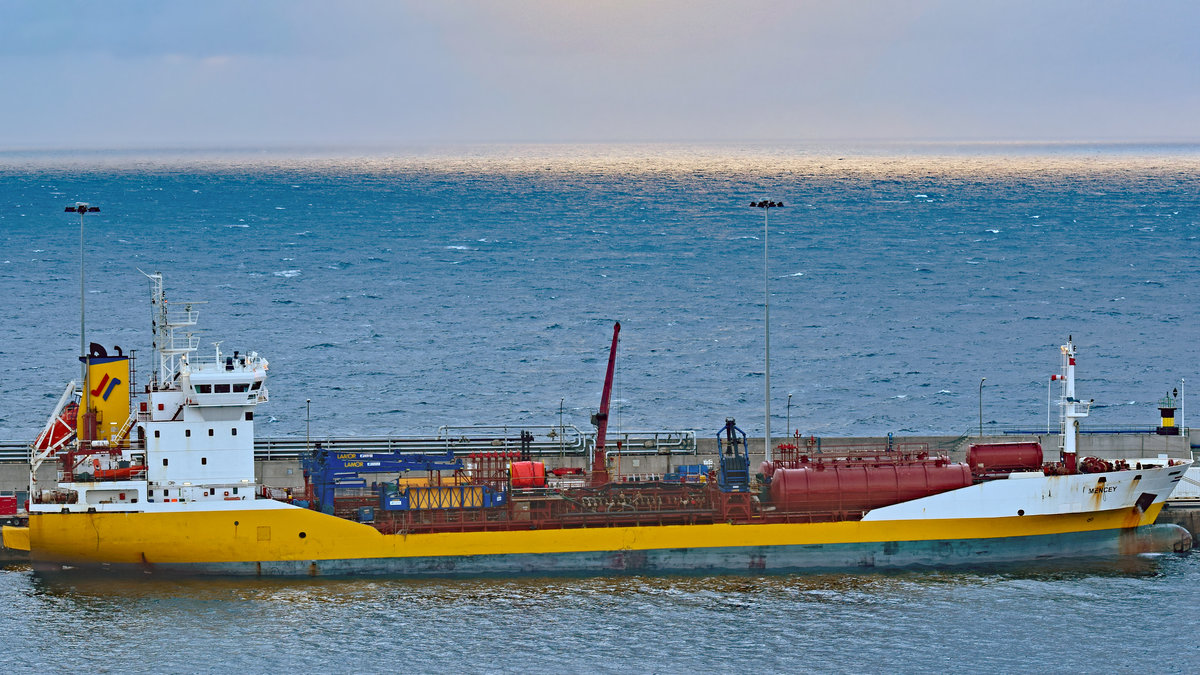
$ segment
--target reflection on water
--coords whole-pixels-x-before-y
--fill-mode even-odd
[[[1162,655],[1186,647],[1192,655],[1191,632],[1162,619],[1180,608],[1200,604],[1200,557],[1168,555],[1107,561],[1022,566],[988,570],[762,576],[698,576],[419,580],[383,579],[188,579],[39,576],[18,568],[0,572],[0,600],[8,609],[2,637],[11,642],[31,634],[64,636],[58,640],[33,642],[17,656],[19,666],[75,670],[91,663],[116,663],[134,653],[156,654],[155,670],[202,671],[230,666],[261,670],[379,670],[385,662],[418,672],[443,669],[560,671],[637,669],[675,671],[723,669],[861,671],[864,658],[877,670],[927,671],[963,664],[984,670],[1062,670],[1054,649],[1032,654],[1028,648],[1069,624],[1088,636],[1119,633],[1132,624],[1158,626],[1152,648],[1128,647],[1116,662],[1102,640],[1084,641],[1074,648],[1082,658],[1103,657],[1111,665],[1160,669]]]
[[[1092,560],[1062,560],[981,567],[959,570],[907,570],[849,573],[766,575],[645,575],[440,579],[175,577],[158,575],[112,575],[74,571],[51,574],[29,572],[34,594],[92,601],[119,598],[121,602],[159,601],[182,597],[194,602],[259,601],[267,602],[356,603],[388,595],[408,603],[446,606],[462,602],[516,602],[553,603],[573,597],[612,598],[619,601],[626,595],[679,597],[686,604],[690,595],[702,597],[701,603],[718,596],[753,597],[762,594],[785,593],[825,598],[845,593],[891,592],[908,584],[925,585],[985,584],[1017,579],[1051,582],[1070,582],[1093,577],[1153,577],[1161,574],[1163,561],[1177,558],[1172,555],[1144,555]],[[14,565],[9,570],[28,573],[29,565]]]
[[[807,142],[802,144],[775,143],[697,144],[664,143],[618,144],[512,144],[423,146],[418,147],[285,150],[276,152],[224,150],[138,150],[91,152],[69,151],[0,151],[0,169],[33,170],[51,168],[156,171],[172,170],[297,172],[336,175],[381,175],[425,172],[457,176],[468,174],[514,175],[529,174],[593,177],[668,175],[700,177],[708,174],[763,177],[785,175],[860,177],[919,178],[954,175],[958,176],[1081,175],[1113,172],[1135,176],[1150,173],[1175,173],[1200,166],[1200,144],[977,143],[892,143],[836,144]]]
[[[8,608],[0,627],[0,639],[27,647],[9,656],[20,669],[76,670],[123,663],[133,655],[154,655],[134,670],[201,672],[224,669],[352,672],[381,670],[386,663],[402,664],[405,671],[481,670],[535,672],[653,670],[659,672],[721,670],[854,672],[875,671],[927,672],[966,667],[976,671],[1063,672],[1060,649],[1034,649],[1068,626],[1073,659],[1100,660],[1117,669],[1162,671],[1164,657],[1179,665],[1195,659],[1193,607],[1200,605],[1200,556],[1167,554],[1084,561],[1057,561],[974,569],[778,575],[556,577],[444,579],[326,579],[184,578],[82,574],[39,575],[18,564],[0,572],[0,605]],[[1109,636],[1127,634],[1134,625],[1148,637],[1113,651]],[[28,635],[55,635],[53,640],[28,640]]]

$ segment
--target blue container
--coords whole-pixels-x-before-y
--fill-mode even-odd
[[[373,522],[374,518],[374,507],[370,506],[363,506],[358,508],[357,513],[359,522]]]

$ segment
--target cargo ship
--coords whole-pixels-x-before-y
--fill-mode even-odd
[[[1088,558],[1190,550],[1191,538],[1183,528],[1154,521],[1190,463],[1145,466],[1076,457],[1076,433],[1091,404],[1075,397],[1075,346],[1071,340],[1061,347],[1062,446],[1056,461],[1046,461],[1039,443],[973,445],[964,463],[906,444],[832,451],[782,443],[760,466],[752,466],[746,436],[730,418],[715,431],[720,456],[711,463],[648,481],[612,473],[606,451],[607,418],[620,326],[614,327],[593,452],[585,469],[552,469],[522,452],[358,452],[310,448],[303,456],[304,493],[284,495],[256,483],[253,451],[255,407],[267,401],[268,361],[256,352],[201,352],[191,331],[198,318],[194,306],[167,304],[161,273],[150,277],[154,368],[139,396],[132,393],[130,357],[94,343],[83,357],[83,385],[69,384],[31,449],[31,500],[27,527],[5,527],[4,546],[28,551],[34,569],[206,575],[312,576],[337,575],[442,576],[469,575],[765,572],[1001,564],[1056,558]],[[39,484],[37,470],[47,461],[58,465],[53,484]]]

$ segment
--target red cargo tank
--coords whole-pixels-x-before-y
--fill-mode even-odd
[[[976,473],[987,473],[1042,470],[1043,462],[1042,446],[1037,442],[1019,442],[1015,443],[971,444],[967,454],[967,465]]]
[[[793,469],[778,469],[771,480],[770,493],[772,504],[782,511],[865,511],[972,485],[971,469],[965,464],[927,461],[922,462],[887,464],[871,464],[859,462],[834,462]]]

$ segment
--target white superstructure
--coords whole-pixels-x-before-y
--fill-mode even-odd
[[[269,363],[255,352],[222,352],[218,342],[207,356],[199,353],[191,328],[197,324],[198,313],[189,302],[176,312],[166,301],[161,273],[150,274],[156,369],[145,389],[146,396],[130,416],[132,427],[112,436],[112,441],[76,441],[71,452],[61,452],[63,465],[55,491],[43,491],[29,508],[33,511],[146,511],[173,510],[201,504],[210,509],[220,503],[254,500],[257,492],[254,470],[254,408],[269,398],[265,383]]]

